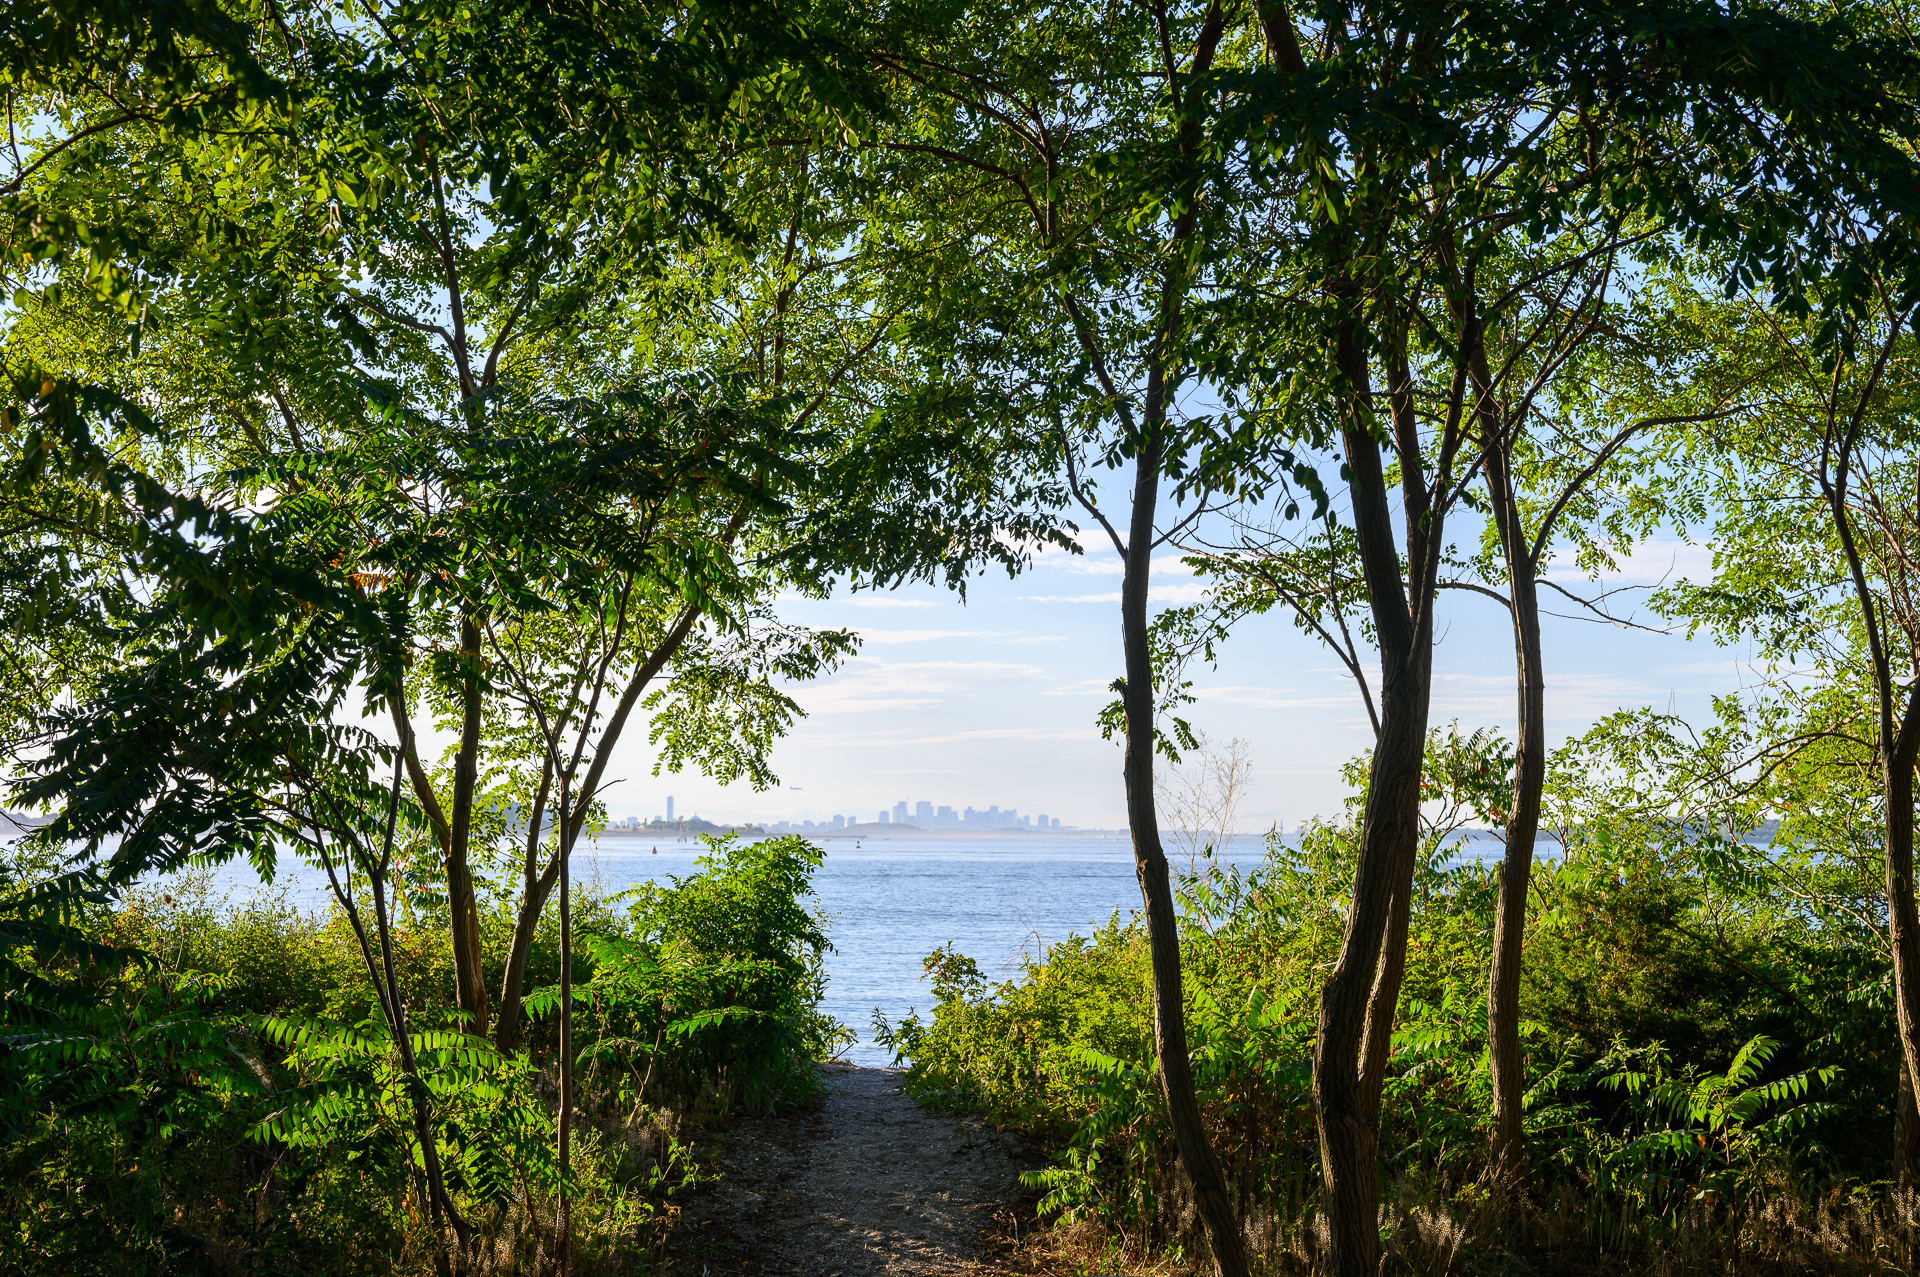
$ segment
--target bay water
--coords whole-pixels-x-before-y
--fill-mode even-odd
[[[913,1008],[928,1020],[933,998],[924,977],[924,959],[945,944],[974,959],[988,979],[1004,979],[1018,971],[1021,960],[1074,933],[1088,934],[1119,910],[1123,919],[1141,907],[1130,842],[1123,833],[857,835],[816,838],[827,854],[814,879],[815,907],[825,915],[830,943],[824,1010],[860,1035],[842,1057],[868,1067],[891,1065],[891,1055],[872,1040],[871,1022],[876,1008],[896,1023]],[[705,846],[701,842],[612,834],[582,845],[573,858],[576,882],[599,895],[695,873]],[[322,875],[295,862],[283,862],[276,884],[300,908],[325,909],[330,899]],[[243,863],[226,865],[214,873],[215,887],[232,902],[259,888],[252,869]],[[1219,851],[1216,862],[1251,867],[1264,855],[1264,839],[1244,834]],[[1175,872],[1186,867],[1186,857],[1168,848]]]

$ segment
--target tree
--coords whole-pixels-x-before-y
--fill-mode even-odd
[[[1865,297],[1848,297],[1840,279],[1820,298],[1813,317],[1797,317],[1749,298],[1726,303],[1677,296],[1670,317],[1715,353],[1696,370],[1696,396],[1738,387],[1752,406],[1736,418],[1692,431],[1692,451],[1702,464],[1697,480],[1715,506],[1716,575],[1712,583],[1676,585],[1666,602],[1678,615],[1721,636],[1752,635],[1775,661],[1815,658],[1821,681],[1858,681],[1870,692],[1853,728],[1872,746],[1878,781],[1886,940],[1894,990],[1894,1027],[1905,1065],[1895,1140],[1895,1176],[1907,1186],[1920,1177],[1920,1127],[1912,1098],[1920,1053],[1920,921],[1913,880],[1913,775],[1920,752],[1920,709],[1907,685],[1920,654],[1908,545],[1915,532],[1910,492],[1916,476],[1912,318],[1915,292],[1897,240],[1863,225],[1852,264],[1868,284]]]
[[[1904,110],[1878,86],[1900,55],[1842,25],[1812,26],[1757,12],[1598,13],[1565,5],[1485,9],[1340,7],[1303,42],[1283,6],[1263,9],[1273,60],[1228,86],[1242,96],[1221,118],[1220,149],[1244,148],[1251,172],[1277,193],[1275,270],[1248,280],[1221,317],[1209,371],[1251,404],[1250,427],[1309,438],[1308,422],[1331,421],[1339,432],[1353,545],[1382,667],[1377,737],[1347,931],[1323,997],[1314,1082],[1336,1271],[1371,1274],[1378,1261],[1374,1176],[1380,1085],[1402,964],[1431,676],[1433,616],[1446,518],[1504,430],[1498,399],[1525,403],[1527,374],[1493,353],[1506,325],[1524,333],[1529,291],[1500,269],[1512,247],[1592,226],[1602,261],[1622,227],[1670,228],[1677,237],[1725,246],[1732,281],[1766,277],[1783,293],[1807,286],[1799,264],[1828,250],[1839,234],[1823,222],[1808,229],[1789,214],[1785,191],[1811,198],[1831,189],[1825,155],[1880,161]],[[1815,67],[1849,85],[1843,104],[1807,97],[1789,67]],[[1543,293],[1590,258],[1544,262]],[[1495,987],[1489,1016],[1513,1023]],[[1396,537],[1390,488],[1398,483],[1402,511]],[[1689,31],[1683,46],[1669,41],[1669,21]],[[1531,863],[1531,838],[1508,852]],[[1502,953],[1518,952],[1512,927]]]
[[[1177,730],[1162,731],[1165,697],[1151,648],[1147,612],[1153,556],[1190,512],[1162,515],[1168,496],[1203,500],[1212,480],[1197,470],[1215,424],[1184,401],[1194,387],[1188,343],[1193,308],[1218,269],[1216,241],[1234,206],[1212,181],[1202,153],[1215,69],[1260,54],[1250,8],[1209,2],[1100,11],[932,4],[901,12],[873,55],[899,103],[901,124],[877,138],[875,160],[901,240],[900,265],[888,272],[896,288],[918,290],[917,304],[1063,469],[1073,501],[1123,563],[1120,615],[1123,671],[1102,724],[1121,737],[1127,808],[1153,970],[1155,1055],[1174,1140],[1219,1272],[1246,1272],[1244,1242],[1217,1158],[1207,1141],[1192,1083],[1174,905],[1155,801],[1155,753],[1177,758]],[[1122,485],[1117,496],[1101,480],[1107,471]]]

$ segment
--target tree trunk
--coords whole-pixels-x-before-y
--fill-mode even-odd
[[[1910,1193],[1917,1185],[1911,1170],[1920,1159],[1920,1097],[1916,1096],[1915,1076],[1906,1069],[1903,1058],[1898,1074],[1898,1092],[1894,1130],[1892,1163],[1897,1187]]]
[[[463,615],[460,632],[461,659],[469,664],[461,676],[462,732],[455,764],[453,801],[444,855],[449,897],[450,929],[454,953],[457,1002],[469,1018],[468,1031],[482,1036],[487,1032],[488,998],[484,977],[480,931],[469,857],[473,805],[476,786],[481,719],[480,658],[481,630],[477,616]]]
[[[1886,885],[1895,1000],[1896,1030],[1904,1061],[1903,1089],[1909,1089],[1913,1078],[1920,1078],[1920,930],[1914,886],[1914,762],[1920,746],[1920,694],[1913,695],[1896,737],[1883,740],[1887,823],[1886,840]],[[1920,1141],[1908,1140],[1904,1163],[1894,1167],[1896,1183],[1911,1190],[1920,1180]],[[1883,738],[1891,724],[1890,715],[1883,717]]]
[[[1370,396],[1364,358],[1351,332],[1342,334],[1341,353],[1353,417],[1343,431],[1356,535],[1382,658],[1381,719],[1372,761],[1350,907],[1338,960],[1322,991],[1313,1078],[1333,1273],[1343,1277],[1375,1277],[1379,1264],[1376,1181],[1379,1105],[1392,1019],[1403,971],[1412,872],[1419,842],[1419,798],[1431,685],[1431,607],[1409,605],[1393,533],[1380,447],[1362,416]],[[1415,590],[1424,589],[1425,573],[1415,566]],[[1422,511],[1409,509],[1409,525],[1417,527]],[[1439,535],[1438,526],[1423,530],[1427,537]],[[1409,560],[1424,559],[1410,547]]]
[[[1544,681],[1534,560],[1521,521],[1504,450],[1489,442],[1484,468],[1495,522],[1507,563],[1515,647],[1518,729],[1515,752],[1513,805],[1507,819],[1490,960],[1487,1010],[1494,1127],[1491,1151],[1496,1174],[1513,1180],[1524,1170],[1527,1152],[1523,1126],[1524,1077],[1519,1036],[1519,993],[1527,906],[1545,776]]]
[[[1144,441],[1138,459],[1121,607],[1125,672],[1123,698],[1126,720],[1124,775],[1128,816],[1138,879],[1145,907],[1152,968],[1155,1047],[1173,1135],[1221,1277],[1243,1277],[1248,1271],[1243,1239],[1221,1167],[1208,1139],[1194,1092],[1185,1026],[1180,941],[1166,857],[1160,840],[1153,794],[1155,696],[1147,608],[1161,444],[1157,438]]]
[[[574,1098],[571,965],[570,850],[568,821],[559,822],[558,871],[560,926],[559,1107],[557,1118],[557,1156],[559,1176],[559,1233],[557,1247],[557,1271],[560,1277],[568,1277],[571,1272],[571,1197],[567,1190],[571,1166],[571,1121]],[[568,809],[568,790],[563,780],[560,806],[563,813]]]
[[[517,1049],[523,1016],[520,1003],[533,939],[546,904],[551,898],[558,877],[559,863],[554,859],[540,875],[525,884],[502,984],[496,1028],[496,1044],[503,1053]]]

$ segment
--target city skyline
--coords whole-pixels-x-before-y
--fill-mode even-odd
[[[846,813],[836,813],[824,821],[788,820],[769,822],[769,829],[839,829],[854,825],[874,824],[925,830],[965,830],[1022,829],[1051,831],[1077,827],[1063,825],[1059,818],[1040,813],[1023,816],[1014,808],[1002,809],[996,804],[984,809],[968,806],[959,811],[948,805],[937,805],[928,800],[919,800],[910,812],[906,800],[899,800],[890,808],[880,808],[872,821]]]

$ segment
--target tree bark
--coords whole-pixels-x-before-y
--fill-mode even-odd
[[[449,901],[450,931],[454,953],[457,1001],[469,1018],[468,1031],[482,1036],[487,1032],[488,998],[484,976],[480,930],[469,856],[474,796],[476,791],[481,723],[480,653],[481,629],[478,618],[470,613],[463,614],[460,631],[461,659],[468,664],[461,677],[462,729],[454,770],[454,789],[447,838],[443,849]]]
[[[1138,458],[1121,606],[1125,675],[1123,698],[1126,721],[1124,775],[1127,808],[1137,875],[1146,912],[1153,981],[1153,1020],[1159,1072],[1177,1150],[1222,1277],[1244,1277],[1248,1270],[1243,1238],[1222,1169],[1207,1137],[1194,1090],[1185,1028],[1180,940],[1166,859],[1159,834],[1154,803],[1154,683],[1147,611],[1150,567],[1162,445],[1156,436],[1143,441]]]
[[[523,1018],[520,999],[535,933],[546,904],[551,898],[559,873],[559,862],[551,859],[544,870],[525,884],[502,984],[500,1005],[496,1026],[496,1044],[503,1053],[517,1049]]]
[[[1903,1058],[1898,1073],[1898,1092],[1894,1130],[1892,1162],[1897,1186],[1910,1193],[1917,1186],[1911,1170],[1920,1159],[1920,1096],[1916,1095],[1914,1075],[1907,1070]]]
[[[1910,1089],[1913,1078],[1920,1078],[1920,910],[1916,909],[1914,877],[1914,769],[1916,753],[1920,751],[1920,693],[1911,698],[1897,734],[1882,733],[1887,822],[1886,861],[1889,937],[1893,963],[1896,1029],[1904,1062],[1903,1089]],[[1910,1191],[1920,1183],[1920,1140],[1908,1139],[1903,1162],[1894,1167],[1896,1183]],[[1890,703],[1892,691],[1890,683],[1884,692]],[[1886,727],[1891,727],[1891,715],[1883,717]]]
[[[1336,353],[1346,385],[1343,432],[1356,538],[1381,654],[1380,726],[1374,750],[1350,905],[1338,958],[1322,992],[1313,1077],[1332,1271],[1342,1277],[1376,1277],[1380,1259],[1377,1217],[1378,1105],[1403,969],[1412,874],[1420,838],[1419,799],[1431,689],[1431,627],[1429,547],[1441,530],[1418,472],[1419,454],[1402,458],[1413,591],[1403,585],[1379,443],[1369,427],[1372,395],[1365,355],[1352,320],[1336,335]]]
[[[1519,1037],[1519,994],[1527,905],[1545,776],[1544,685],[1535,564],[1513,491],[1506,450],[1490,440],[1484,466],[1494,519],[1508,568],[1510,613],[1514,632],[1518,727],[1515,751],[1513,804],[1505,826],[1505,851],[1501,865],[1489,973],[1487,1010],[1493,1114],[1492,1159],[1496,1175],[1512,1179],[1524,1170],[1527,1152],[1523,1126],[1524,1075]]]
[[[1913,860],[1915,763],[1920,754],[1920,691],[1908,692],[1904,712],[1895,718],[1899,693],[1881,626],[1881,613],[1869,583],[1848,505],[1849,468],[1868,399],[1863,396],[1842,438],[1835,440],[1831,433],[1822,457],[1820,483],[1846,560],[1867,637],[1877,702],[1878,741],[1885,807],[1885,884],[1895,1003],[1895,1028],[1905,1067],[1901,1087],[1920,1077],[1920,914],[1916,907]],[[1896,1183],[1908,1189],[1920,1181],[1920,1163],[1912,1159],[1894,1168]]]

